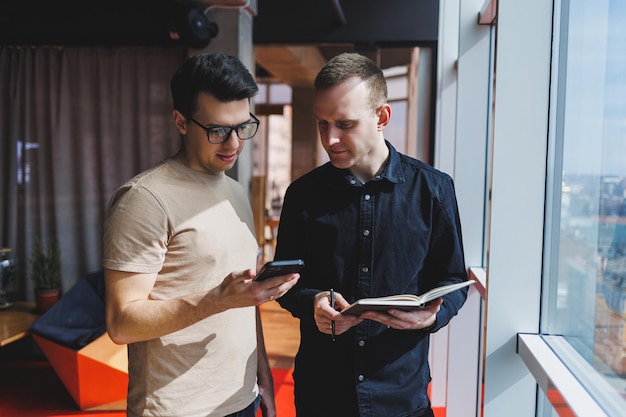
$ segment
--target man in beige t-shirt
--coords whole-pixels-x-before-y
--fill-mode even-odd
[[[176,155],[139,174],[120,187],[111,198],[104,227],[103,262],[105,268],[107,329],[114,343],[128,344],[129,363],[128,416],[222,416],[254,417],[260,402],[264,416],[276,416],[272,379],[265,350],[257,305],[280,297],[297,282],[299,274],[284,275],[259,282],[253,281],[258,250],[250,205],[244,188],[224,173],[234,165],[246,142],[256,134],[259,121],[250,111],[250,99],[259,91],[252,75],[236,57],[220,53],[198,55],[187,60],[173,76],[171,86],[174,105],[173,120],[182,138],[181,148]]]

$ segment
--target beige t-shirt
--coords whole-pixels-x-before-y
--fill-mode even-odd
[[[229,176],[204,174],[190,169],[172,160],[168,160],[138,175],[119,188],[110,201],[104,228],[103,265],[109,269],[141,273],[159,273],[150,295],[154,299],[167,299],[214,288],[231,272],[255,267],[258,248],[250,205],[242,186]],[[243,409],[255,399],[258,393],[256,382],[257,364],[255,307],[233,309],[211,316],[184,329],[154,340],[129,344],[129,368],[128,415],[133,416],[223,416]]]

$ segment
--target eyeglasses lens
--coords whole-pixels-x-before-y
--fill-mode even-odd
[[[243,140],[249,139],[253,137],[256,133],[258,128],[258,123],[254,122],[249,122],[236,127],[218,127],[212,128],[207,130],[208,138],[211,143],[221,143],[227,140],[231,134],[234,129],[238,137]]]
[[[207,129],[207,133],[208,139],[211,143],[220,143],[224,141],[232,132],[232,128],[218,127],[216,128]]]
[[[244,124],[237,127],[237,134],[239,138],[243,140],[252,138],[256,133],[257,132],[258,124],[254,122],[250,122],[245,124]]]

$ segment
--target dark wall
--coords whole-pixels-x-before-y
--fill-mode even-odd
[[[174,45],[169,36],[168,7],[171,2],[164,0],[106,0],[102,1],[58,0],[3,0],[0,6],[0,44],[10,45]]]
[[[254,21],[253,32],[254,44],[336,43],[390,44],[409,46],[419,46],[437,42],[439,1],[433,0],[258,0],[258,14]],[[334,4],[339,4],[339,12]]]
[[[258,13],[253,22],[253,39],[255,44],[297,44],[344,43],[407,46],[419,46],[430,45],[437,40],[439,0],[257,0]],[[0,5],[0,44],[44,45],[172,45],[178,42],[169,38],[169,26],[172,21],[172,5],[181,3],[171,0],[105,0],[96,2],[81,0],[1,0]]]

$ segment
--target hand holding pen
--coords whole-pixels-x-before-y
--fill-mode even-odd
[[[362,322],[364,319],[358,316],[350,315],[343,315],[339,312],[349,306],[349,304],[340,293],[332,289],[328,291],[320,291],[315,297],[313,302],[314,306],[314,320],[320,332],[331,335],[332,341],[336,341],[336,337]]]

